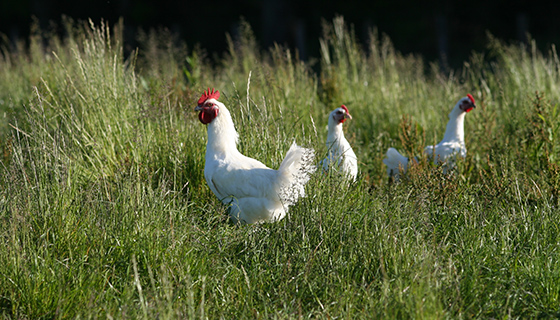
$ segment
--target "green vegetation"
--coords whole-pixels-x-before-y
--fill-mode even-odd
[[[299,61],[296,54],[281,47],[260,50],[247,25],[238,39],[228,39],[230,49],[219,58],[209,59],[203,50],[184,48],[166,32],[141,34],[142,46],[130,56],[124,56],[119,27],[68,22],[64,39],[37,29],[26,45],[4,46],[0,58],[0,236],[4,245],[0,251],[0,312],[4,318],[50,319],[55,318],[360,318],[551,318],[560,316],[560,84],[560,62],[554,46],[546,55],[537,51],[534,43],[508,45],[490,37],[487,53],[474,53],[462,69],[447,75],[418,57],[399,54],[387,38],[372,32],[372,41],[365,50],[340,18],[325,26],[320,60],[314,64]],[[240,134],[240,151],[277,168],[293,140],[315,149],[319,158],[325,155],[327,113],[344,102],[355,117],[344,125],[346,134],[360,160],[360,181],[350,186],[336,177],[316,174],[307,186],[308,196],[297,203],[283,221],[255,226],[236,226],[226,223],[226,209],[206,186],[203,175],[206,133],[192,109],[205,87],[219,88]],[[388,184],[382,160],[389,146],[413,155],[421,155],[421,146],[441,140],[451,107],[469,91],[477,100],[478,108],[467,115],[465,127],[468,154],[454,175],[446,176],[423,161],[401,184]]]

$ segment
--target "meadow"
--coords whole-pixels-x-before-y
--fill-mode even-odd
[[[503,42],[489,35],[487,51],[473,53],[459,70],[446,71],[416,55],[402,55],[388,37],[372,30],[370,40],[358,39],[340,17],[324,24],[320,57],[307,62],[280,45],[260,49],[248,25],[243,24],[239,36],[227,38],[229,50],[211,57],[203,48],[188,48],[166,30],[139,33],[139,48],[125,56],[121,37],[123,26],[66,21],[64,37],[36,28],[28,41],[12,44],[4,38],[0,59],[0,237],[5,244],[0,249],[0,314],[6,319],[123,318],[173,319],[318,318],[456,319],[557,318],[560,314],[560,61],[554,45],[542,53],[534,41],[524,44]],[[203,176],[206,130],[193,110],[204,88],[218,88],[240,135],[239,151],[277,169],[292,142],[315,149],[319,160],[327,154],[325,143],[328,112],[345,103],[354,117],[345,123],[345,133],[359,159],[359,181],[349,185],[334,174],[315,174],[306,187],[308,195],[291,208],[288,216],[280,222],[245,226],[228,224],[225,206],[209,191]],[[389,183],[382,160],[388,147],[393,147],[410,156],[421,156],[423,146],[440,141],[452,106],[469,92],[475,97],[478,107],[465,117],[465,135],[468,152],[453,175],[446,175],[424,160],[400,183]]]

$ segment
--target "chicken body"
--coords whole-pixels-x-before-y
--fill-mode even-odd
[[[324,171],[333,170],[338,170],[349,179],[355,181],[358,173],[358,167],[357,158],[353,150],[344,135],[343,128],[344,120],[352,118],[347,108],[343,105],[330,113],[328,121],[328,131],[326,143],[328,150],[328,156],[321,162]]]
[[[304,187],[307,182],[312,171],[312,165],[314,154],[313,150],[300,147],[293,143],[278,170],[273,170],[257,160],[246,156],[240,153],[237,148],[238,135],[236,131],[229,110],[215,98],[211,98],[206,100],[194,109],[206,114],[215,115],[207,124],[208,139],[205,160],[204,176],[209,187],[216,196],[224,203],[230,205],[229,213],[231,221],[251,224],[266,221],[276,221],[285,217],[289,206],[295,203],[298,198],[305,195]],[[210,119],[204,115],[198,115],[202,123]]]
[[[476,107],[474,99],[470,94],[457,102],[449,115],[449,120],[446,127],[446,131],[442,141],[435,145],[430,145],[424,148],[424,154],[428,156],[430,160],[437,164],[441,164],[443,168],[444,174],[455,167],[455,161],[457,157],[465,158],[467,152],[464,137],[464,121],[466,113]],[[387,167],[387,172],[389,176],[398,179],[401,171],[404,173],[408,169],[409,163],[409,159],[401,154],[394,148],[389,148],[386,154],[386,158],[382,161]]]

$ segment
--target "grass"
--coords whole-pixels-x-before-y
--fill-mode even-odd
[[[306,63],[280,45],[266,50],[259,48],[247,24],[242,26],[239,38],[229,38],[229,51],[211,59],[201,48],[186,48],[166,32],[140,33],[141,47],[129,57],[124,55],[120,34],[123,28],[66,21],[64,39],[37,29],[26,44],[3,48],[0,58],[0,236],[6,244],[0,251],[0,312],[4,318],[413,318],[552,318],[560,316],[559,129],[560,63],[554,46],[544,55],[534,45],[505,44],[489,36],[487,52],[473,54],[461,69],[446,75],[417,56],[402,56],[387,38],[374,32],[366,48],[359,43],[341,17],[324,26],[320,61]],[[345,132],[360,161],[359,181],[349,186],[335,176],[314,175],[307,187],[308,196],[291,208],[288,218],[276,223],[242,227],[226,224],[226,209],[207,188],[203,175],[206,132],[193,111],[194,104],[205,87],[218,87],[240,134],[240,151],[277,168],[293,140],[315,149],[319,158],[325,155],[327,113],[344,102],[355,118],[345,123]],[[421,146],[441,139],[451,107],[470,91],[479,105],[465,120],[468,154],[454,175],[447,176],[423,162],[401,184],[389,184],[381,161],[388,147],[395,147],[411,155],[420,155]]]

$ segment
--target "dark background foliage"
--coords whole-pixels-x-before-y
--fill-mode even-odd
[[[158,1],[134,0],[73,1],[69,0],[34,0],[22,1],[6,0],[0,2],[0,32],[6,34],[11,41],[27,38],[33,17],[37,19],[42,29],[52,26],[51,22],[59,22],[64,15],[77,19],[91,18],[95,23],[103,19],[112,24],[120,18],[124,17],[126,47],[129,51],[136,46],[135,34],[138,29],[167,28],[190,46],[199,44],[210,52],[221,52],[226,48],[225,33],[236,34],[240,19],[244,19],[252,26],[261,45],[267,47],[275,42],[297,49],[302,59],[307,60],[318,55],[322,19],[330,21],[336,15],[342,15],[352,25],[361,42],[365,44],[370,30],[374,27],[390,36],[397,49],[405,53],[420,53],[429,61],[438,60],[442,66],[458,67],[474,51],[482,51],[487,41],[487,31],[505,41],[526,41],[527,32],[544,48],[560,41],[560,3],[553,1],[494,1],[472,0],[419,2],[414,0],[382,1],[364,1],[360,0],[330,1],[315,0],[303,1],[290,0],[188,1],[162,0]]]

